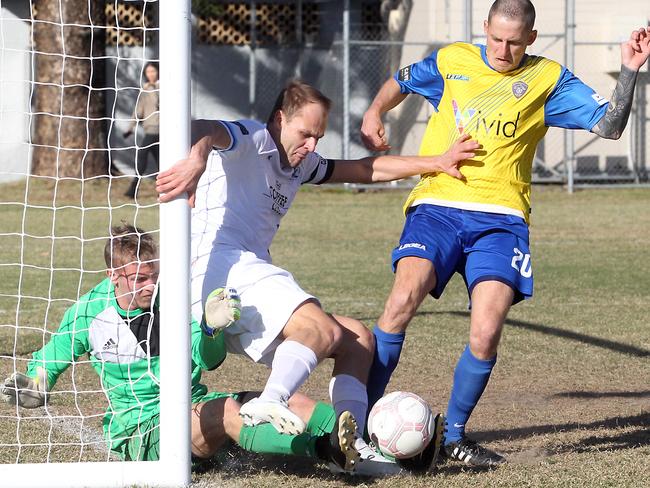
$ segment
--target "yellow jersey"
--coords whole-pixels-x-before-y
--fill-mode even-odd
[[[502,73],[490,68],[485,52],[485,46],[455,43],[440,49],[424,60],[399,70],[395,76],[402,93],[416,93],[424,96],[436,109],[428,123],[419,151],[420,155],[443,154],[461,134],[468,133],[483,146],[474,158],[463,162],[460,167],[464,180],[454,178],[444,173],[425,174],[408,197],[404,208],[426,203],[479,211],[518,215],[529,221],[532,166],[536,147],[550,126],[591,129],[604,114],[608,102],[559,64],[542,56],[525,56],[518,68]]]

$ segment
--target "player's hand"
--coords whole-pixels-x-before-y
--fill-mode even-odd
[[[206,300],[204,315],[204,319],[200,325],[206,334],[212,337],[220,331],[230,326],[240,318],[241,314],[241,303],[240,298],[237,292],[234,288],[217,288],[209,294]]]
[[[641,28],[632,32],[629,40],[621,44],[621,60],[623,65],[630,69],[637,71],[646,63],[650,54],[650,27],[648,28]]]
[[[391,147],[387,142],[387,140],[384,126],[378,113],[370,110],[368,110],[364,115],[361,130],[361,139],[366,148],[373,151],[388,151]]]
[[[470,135],[466,133],[461,135],[445,153],[440,157],[437,171],[442,172],[459,179],[465,179],[459,169],[459,167],[462,161],[473,158],[476,154],[476,152],[481,146],[476,140],[472,140]]]
[[[156,180],[156,190],[159,194],[158,201],[162,203],[168,202],[181,195],[182,193],[187,192],[189,206],[194,207],[195,201],[196,189],[200,178],[206,167],[206,162],[201,157],[190,155],[189,158],[179,161],[175,165],[159,174]]]
[[[21,373],[17,372],[13,374],[5,380],[0,390],[0,394],[4,401],[12,405],[18,405],[25,408],[36,408],[44,405],[47,392],[46,387],[47,382],[43,368],[38,368],[40,375],[36,378],[32,378]]]

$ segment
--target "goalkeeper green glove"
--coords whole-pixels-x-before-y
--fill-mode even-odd
[[[206,335],[213,337],[220,331],[228,327],[240,318],[241,314],[241,302],[239,296],[234,288],[217,288],[208,295],[205,305],[203,320],[201,322],[201,327]]]
[[[36,378],[32,378],[21,373],[17,372],[6,379],[3,385],[0,389],[0,394],[4,401],[12,405],[18,405],[25,408],[36,408],[44,405],[47,394],[47,375],[45,370],[41,367],[37,368],[38,374]]]

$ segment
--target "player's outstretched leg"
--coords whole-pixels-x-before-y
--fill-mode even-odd
[[[470,343],[463,352],[457,364],[454,375],[454,381],[447,411],[447,423],[445,435],[445,456],[472,466],[494,466],[505,462],[503,456],[476,443],[465,436],[465,426],[486,387],[496,362],[497,350],[505,318],[513,301],[514,291],[510,286],[498,281],[484,281],[477,284],[472,291],[472,306],[470,332]]]
[[[392,374],[398,364],[405,336],[405,330],[424,298],[436,286],[436,275],[433,263],[427,259],[414,256],[402,256],[397,250],[393,255],[396,271],[393,287],[385,304],[383,312],[373,330],[376,345],[373,362],[371,367],[367,385],[369,410],[383,396]]]
[[[281,435],[270,423],[264,423],[254,426],[242,426],[239,431],[237,443],[246,450],[259,453],[301,456],[308,456],[328,463],[340,472],[353,473],[359,456],[354,444],[356,425],[356,420],[350,412],[343,412],[335,422],[328,422],[330,431],[324,432],[321,428],[326,426],[322,422],[316,430],[318,433],[306,431],[298,435]],[[324,406],[323,411],[328,409],[333,413],[330,406]],[[311,418],[309,424],[313,427],[313,423]]]

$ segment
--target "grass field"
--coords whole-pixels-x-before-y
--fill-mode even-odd
[[[442,464],[436,474],[423,477],[403,477],[380,480],[336,478],[323,466],[305,459],[263,457],[232,450],[221,457],[220,468],[195,476],[196,486],[367,486],[408,488],[436,486],[505,487],[534,486],[647,486],[650,474],[650,334],[647,311],[650,299],[650,279],[646,253],[650,240],[650,190],[591,190],[568,195],[559,188],[537,187],[534,191],[531,247],[536,284],[535,297],[511,310],[493,377],[467,428],[473,437],[508,456],[509,463],[490,472],[474,471],[453,463]],[[403,192],[350,192],[313,190],[300,193],[271,250],[276,263],[289,269],[305,289],[318,296],[327,310],[356,317],[371,326],[381,311],[392,280],[388,256],[401,231]],[[15,351],[19,366],[42,341],[40,332],[27,329],[15,336],[16,308],[20,304],[19,322],[40,327],[46,317],[50,329],[55,328],[68,299],[92,286],[103,266],[99,251],[108,220],[105,210],[80,212],[78,189],[61,187],[57,197],[58,210],[33,209],[25,226],[19,205],[1,205],[0,246],[0,376],[12,370]],[[388,390],[410,390],[422,396],[437,410],[445,410],[455,363],[468,339],[467,297],[461,280],[455,277],[440,301],[427,299],[409,328],[401,361]],[[39,420],[13,420],[15,409],[0,405],[0,462],[41,461],[48,455],[45,447],[12,448],[18,430],[23,444],[37,443],[39,436],[67,439],[75,436],[71,429]],[[217,371],[203,376],[208,386],[220,390],[256,389],[264,384],[267,370],[232,355]],[[104,409],[100,392],[75,399],[66,393],[52,399],[54,413],[99,415]],[[97,438],[99,421],[96,417],[84,423],[89,441],[84,450],[53,449],[51,459],[106,459]],[[119,186],[111,202],[118,207],[111,219],[134,218],[145,228],[155,227],[156,206],[137,210],[122,198]],[[83,246],[74,240],[52,244],[51,239],[24,240],[28,252],[20,253],[21,238],[6,235],[25,228],[35,235],[50,235],[52,231],[98,239]],[[17,269],[3,264],[20,262],[85,268],[96,271],[82,276],[78,271],[59,271],[53,282],[39,269],[24,270],[22,282]],[[325,399],[331,363],[325,363],[302,390],[317,399]],[[1,188],[2,202],[25,201],[23,185],[7,185]],[[52,204],[52,188],[36,186],[30,189],[30,203]],[[99,388],[93,373],[82,367],[75,369],[75,382],[93,390]],[[99,183],[84,198],[85,205],[105,205],[106,187]],[[34,298],[12,298],[19,284],[25,296],[50,296],[61,299],[48,303]],[[68,390],[71,382],[69,374],[61,380],[60,390]],[[144,201],[153,204],[153,193],[145,193]]]

